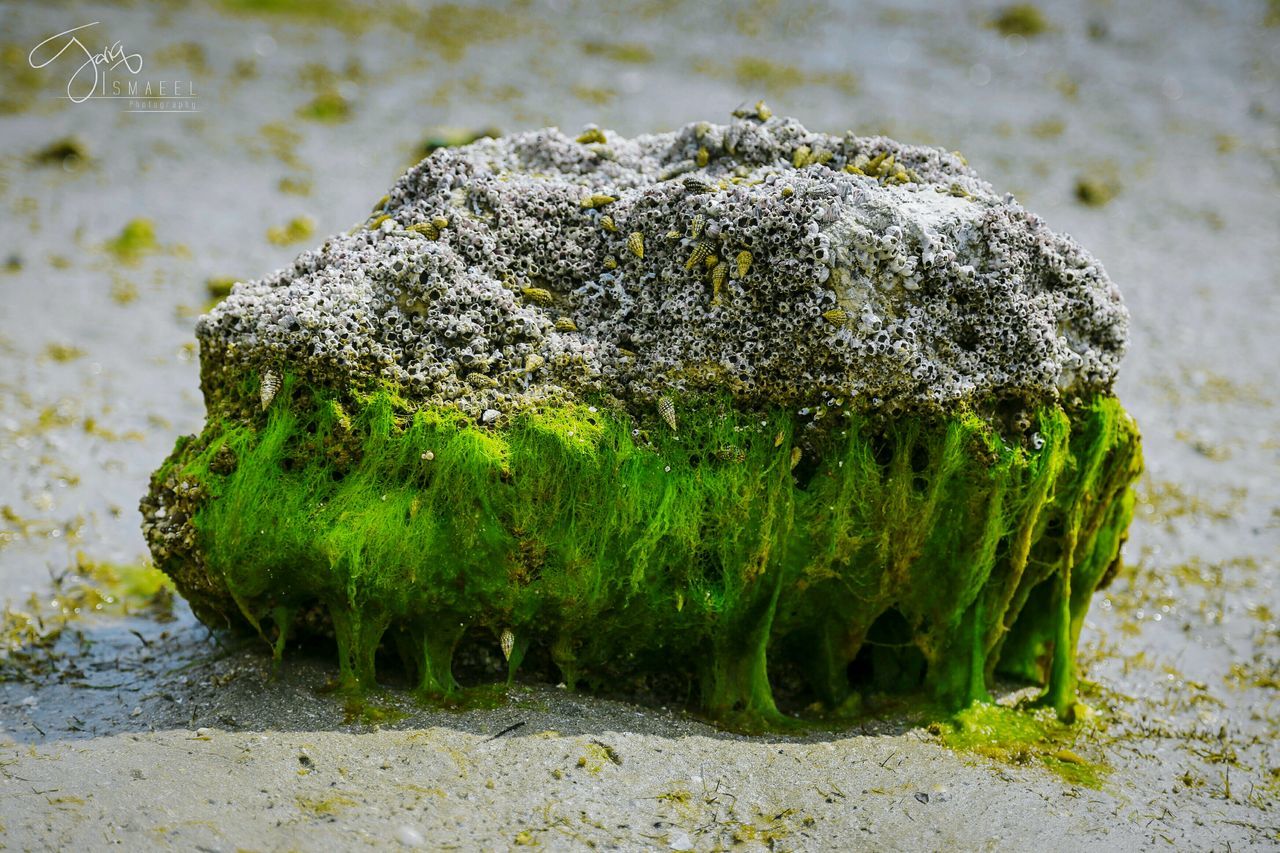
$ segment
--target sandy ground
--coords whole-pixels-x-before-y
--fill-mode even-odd
[[[1093,718],[1071,749],[1105,768],[1100,789],[1074,784],[1032,753],[1007,762],[945,748],[916,718],[890,718],[855,730],[763,739],[725,735],[676,711],[575,695],[548,685],[516,685],[494,709],[426,712],[393,686],[378,700],[385,722],[347,721],[341,703],[319,690],[332,672],[324,657],[294,659],[273,679],[265,649],[206,631],[179,602],[168,622],[149,614],[73,616],[50,649],[11,639],[0,656],[0,848],[328,849],[396,844],[446,848],[817,848],[1260,849],[1280,847],[1280,580],[1280,419],[1275,382],[1280,304],[1280,60],[1275,3],[1042,2],[1047,33],[1006,37],[986,25],[992,5],[869,3],[849,12],[835,4],[644,2],[602,11],[593,4],[533,2],[502,11],[352,13],[345,0],[331,0],[313,17],[232,15],[221,6],[0,3],[0,579],[0,600],[57,624],[55,580],[79,561],[132,564],[145,559],[135,503],[177,434],[198,430],[202,417],[192,331],[210,277],[255,277],[288,262],[299,249],[360,219],[437,126],[576,129],[589,120],[628,134],[714,118],[760,96],[817,130],[875,132],[963,151],[979,172],[1095,252],[1124,291],[1133,315],[1133,342],[1118,391],[1144,430],[1148,466],[1124,576],[1096,600],[1081,645]],[[191,81],[200,112],[138,115],[121,100],[58,98],[77,62],[26,68],[26,53],[45,37],[98,20],[98,41],[144,56],[143,78]],[[136,216],[153,220],[159,247],[132,259],[104,248]],[[35,152],[75,133],[88,159],[42,164]],[[313,216],[316,236],[283,246],[267,230]],[[1077,200],[1080,179],[1115,196],[1100,206]]]

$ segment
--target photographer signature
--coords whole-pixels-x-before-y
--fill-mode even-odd
[[[142,56],[138,53],[127,54],[119,39],[98,53],[92,53],[73,33],[95,26],[101,22],[93,22],[57,34],[45,40],[32,49],[28,58],[31,68],[43,68],[59,58],[70,49],[77,47],[80,53],[73,51],[72,56],[78,58],[81,52],[86,59],[70,77],[66,85],[67,96],[73,103],[81,103],[92,97],[97,91],[101,73],[100,66],[108,66],[108,70],[113,70],[122,65],[132,74],[138,74],[142,67]],[[58,49],[48,57],[37,63],[37,55],[49,44],[68,36],[59,49],[55,43],[49,50]],[[89,79],[85,76],[86,69],[92,69],[92,80],[86,91],[83,85]],[[81,87],[76,87],[77,80],[81,80]],[[84,93],[77,95],[76,90]]]

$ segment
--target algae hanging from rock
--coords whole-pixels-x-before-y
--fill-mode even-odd
[[[975,415],[891,420],[852,415],[817,433],[782,411],[741,413],[722,398],[681,399],[681,435],[664,428],[656,411],[648,423],[578,404],[530,410],[495,431],[445,408],[411,409],[386,392],[347,403],[289,376],[268,411],[249,422],[214,420],[200,437],[183,443],[155,478],[166,505],[191,513],[198,539],[161,562],[199,613],[246,620],[273,640],[289,632],[293,615],[320,607],[337,638],[342,685],[356,690],[373,687],[378,647],[396,648],[425,696],[447,696],[457,690],[451,661],[460,641],[508,632],[549,655],[563,680],[604,688],[655,673],[699,683],[703,709],[718,721],[754,729],[784,724],[773,697],[776,671],[803,672],[801,689],[832,709],[868,685],[915,691],[954,709],[984,698],[996,672],[1047,685],[1046,699],[1064,716],[1074,704],[1074,650],[1089,597],[1115,563],[1133,505],[1129,487],[1140,466],[1137,432],[1114,398],[1093,399],[1073,419],[1055,407],[1036,414],[1038,447],[1008,443],[991,424]],[[897,618],[904,630],[892,645],[876,638],[876,625]],[[792,470],[793,449],[803,446],[812,464]],[[182,497],[212,497],[197,506]]]

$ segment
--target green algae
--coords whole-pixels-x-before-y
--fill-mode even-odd
[[[514,413],[492,429],[446,406],[411,407],[391,391],[342,395],[286,377],[266,412],[259,411],[256,376],[213,401],[204,434],[180,441],[152,488],[190,494],[196,541],[159,561],[204,620],[249,623],[281,651],[290,631],[326,624],[337,640],[340,688],[356,693],[375,687],[379,648],[396,650],[425,697],[457,696],[452,660],[461,645],[480,643],[495,649],[510,631],[510,672],[536,657],[570,686],[608,689],[656,675],[694,685],[710,718],[751,730],[786,725],[773,693],[784,680],[825,708],[849,707],[859,690],[914,692],[954,709],[985,698],[996,673],[1046,685],[1043,701],[1065,719],[1075,711],[1074,650],[1091,594],[1114,573],[1134,502],[1129,486],[1141,467],[1137,430],[1114,398],[1098,396],[1072,413],[1046,406],[1033,414],[1034,433],[1024,441],[1003,439],[998,419],[973,413],[888,420],[856,413],[815,422],[786,411],[744,412],[716,397],[677,399],[678,432],[658,416],[633,420],[610,407],[567,404]]]
[[[262,125],[259,129],[259,137],[247,140],[251,151],[272,156],[290,168],[299,169],[305,168],[298,154],[298,149],[303,140],[302,134],[285,122],[273,122]]]
[[[357,91],[359,86],[366,82],[366,75],[362,66],[357,60],[349,60],[341,69],[335,70],[321,63],[314,62],[304,65],[298,74],[299,84],[313,93],[313,98],[297,110],[297,115],[303,118],[324,123],[336,123],[348,120],[351,116],[354,105],[347,93]]]
[[[352,103],[337,88],[329,88],[319,92],[298,110],[297,115],[302,118],[325,123],[333,123],[344,122],[350,118],[352,110]]]
[[[952,715],[947,722],[931,725],[930,731],[938,735],[945,746],[958,751],[972,753],[1003,763],[1019,765],[1040,765],[1072,784],[1097,790],[1104,785],[1108,772],[1105,765],[1084,758],[1072,749],[1079,734],[1078,728],[1065,724],[1046,711],[1038,713],[987,703],[975,704]]]
[[[306,215],[291,218],[285,225],[269,227],[267,231],[267,240],[274,245],[283,246],[307,239],[314,233],[316,225],[314,218]]]
[[[30,45],[14,43],[0,44],[0,115],[13,115],[22,113],[39,104],[39,97],[46,80],[37,69],[33,68],[29,60]]]
[[[160,247],[156,237],[154,223],[148,218],[135,218],[126,223],[118,235],[106,243],[105,248],[118,259],[124,263],[133,264],[146,255],[159,251]]]
[[[591,86],[578,84],[571,87],[571,93],[582,102],[596,106],[604,106],[610,104],[616,99],[618,94],[616,90],[610,87],[600,86]]]
[[[205,283],[208,297],[216,303],[229,296],[234,286],[240,280],[235,278],[225,277],[213,277],[206,279]]]
[[[62,656],[57,650],[58,640],[79,622],[93,615],[122,617],[143,614],[160,621],[172,620],[173,583],[149,563],[121,564],[94,561],[81,553],[67,570],[53,577],[53,589],[41,595],[31,593],[24,605],[7,605],[0,615],[0,681],[36,681],[55,672]]]
[[[857,94],[860,87],[858,76],[848,71],[812,72],[763,57],[747,55],[738,57],[728,66],[712,59],[698,59],[693,66],[697,72],[716,78],[732,80],[746,90],[761,90],[776,94],[784,94],[794,89],[812,86],[825,86],[848,95]]]
[[[1098,207],[1105,206],[1119,194],[1120,188],[1119,183],[1113,178],[1104,174],[1091,174],[1078,177],[1075,184],[1074,193],[1076,200],[1083,205],[1091,207]]]
[[[68,136],[57,139],[36,151],[31,155],[31,159],[34,164],[41,166],[52,166],[61,167],[68,171],[75,171],[90,161],[90,157],[87,146],[80,138],[73,136]]]
[[[51,342],[46,345],[44,352],[45,357],[53,361],[60,363],[66,363],[80,358],[85,355],[85,351],[78,347],[57,342]]]
[[[320,818],[333,817],[359,805],[355,799],[342,793],[310,794],[301,794],[295,794],[295,802],[298,810],[314,818]]]
[[[437,127],[429,130],[426,137],[417,149],[415,163],[422,158],[428,157],[438,149],[463,146],[484,138],[499,138],[502,134],[500,129],[493,127],[475,128]]]
[[[136,283],[122,276],[113,275],[109,295],[113,301],[122,306],[130,305],[138,299],[139,291]]]
[[[1008,6],[1002,9],[990,20],[989,25],[1003,36],[1035,37],[1049,30],[1049,24],[1041,10],[1033,4],[1020,3]]]
[[[583,41],[580,46],[585,55],[602,57],[618,63],[639,64],[646,64],[652,62],[654,58],[652,50],[643,43],[632,42]]]
[[[311,181],[305,178],[294,176],[284,176],[277,182],[277,187],[280,192],[293,195],[306,196],[310,195],[312,187]]]
[[[376,9],[344,0],[221,0],[223,8],[232,13],[273,17],[286,20],[330,26],[348,33],[358,33],[364,30]]]
[[[537,30],[541,25],[539,21],[523,12],[506,9],[484,8],[452,3],[431,4],[424,15],[414,14],[403,22],[404,26],[415,34],[421,43],[440,54],[445,61],[452,63],[460,61],[470,48],[509,39],[518,34]]]

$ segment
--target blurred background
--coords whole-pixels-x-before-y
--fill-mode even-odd
[[[629,135],[727,119],[733,108],[761,99],[814,130],[877,134],[962,152],[979,174],[1094,252],[1120,286],[1133,315],[1132,340],[1118,392],[1144,431],[1148,468],[1128,552],[1129,574],[1095,602],[1083,645],[1088,676],[1184,725],[1233,738],[1238,769],[1262,794],[1279,792],[1280,591],[1280,418],[1275,377],[1280,351],[1280,5],[1274,0],[1048,0],[1012,5],[995,2],[794,2],[790,0],[461,3],[251,0],[0,3],[0,604],[50,619],[93,604],[54,595],[68,577],[127,576],[147,559],[135,505],[177,435],[197,431],[203,419],[193,322],[237,280],[260,277],[361,219],[402,171],[438,145],[553,124],[572,134],[589,122]],[[0,692],[0,722],[24,732],[23,692]],[[10,619],[0,666],[29,650]],[[200,637],[179,602],[176,629]]]

